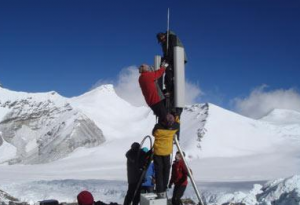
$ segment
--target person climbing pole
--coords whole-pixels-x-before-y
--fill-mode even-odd
[[[173,114],[168,114],[166,120],[162,122],[157,123],[154,128],[152,133],[155,139],[153,149],[154,147],[154,158],[153,156],[154,162],[156,182],[156,191],[159,198],[166,198],[166,191],[169,179],[169,174],[171,166],[170,163],[170,155],[173,150],[173,139],[174,135],[178,132],[179,127],[179,123],[175,121]]]
[[[163,54],[162,61],[166,61],[169,62],[169,66],[167,68],[165,72],[164,82],[165,88],[164,92],[167,97],[166,104],[167,110],[170,111],[176,112],[179,118],[182,112],[182,108],[175,108],[174,95],[174,47],[178,46],[183,48],[183,45],[178,37],[175,33],[171,31],[167,31],[166,33],[161,32],[156,35],[157,39],[160,44],[161,45]],[[184,55],[184,63],[187,63],[187,58],[185,52]]]
[[[164,102],[165,97],[158,85],[157,83],[157,79],[161,77],[164,73],[168,64],[166,61],[161,64],[161,68],[155,71],[151,70],[149,65],[145,64],[142,64],[139,68],[140,77],[139,78],[139,84],[146,102],[148,105],[159,119],[159,121],[163,121],[165,120],[168,113],[166,108]]]

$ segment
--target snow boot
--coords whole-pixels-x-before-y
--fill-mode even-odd
[[[160,192],[162,193],[157,193],[157,199],[167,198],[166,197],[166,192]]]

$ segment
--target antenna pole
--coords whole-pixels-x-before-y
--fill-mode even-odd
[[[170,30],[169,26],[170,12],[168,7],[167,18],[167,52],[166,52],[168,56],[169,44],[169,38]]]

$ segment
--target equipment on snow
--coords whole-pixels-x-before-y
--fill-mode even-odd
[[[167,198],[158,198],[157,194],[153,193],[148,193],[144,194],[141,194],[141,198],[140,203],[142,205],[167,205]]]
[[[46,200],[42,201],[39,202],[40,205],[59,205],[59,202],[57,200],[51,199],[50,200]]]

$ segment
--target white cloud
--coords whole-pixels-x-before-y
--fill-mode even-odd
[[[203,93],[198,85],[187,80],[186,79],[185,90],[185,99],[186,105],[190,105],[192,104],[199,103],[199,99],[200,97]]]
[[[138,68],[135,66],[131,66],[121,70],[119,74],[116,82],[113,82],[105,80],[100,80],[92,87],[94,88],[107,83],[113,84],[116,92],[119,96],[133,105],[138,106],[146,105],[146,103],[142,94],[138,81],[139,75]],[[186,81],[186,87],[185,85],[186,93],[186,104],[192,104],[197,103],[199,98],[202,93],[201,90],[198,85],[193,83],[189,81]]]
[[[146,105],[146,103],[142,94],[141,89],[140,89],[138,80],[139,76],[140,75],[136,66],[131,66],[121,70],[120,74],[119,74],[117,82],[115,84],[114,83],[116,92],[119,96],[133,105],[138,106]]]
[[[268,87],[266,85],[262,85],[251,92],[249,96],[243,99],[239,98],[234,99],[234,109],[241,114],[253,118],[257,119],[262,117],[274,109],[288,109],[293,110],[300,111],[300,93],[296,90],[292,88],[287,90],[281,89],[269,91],[264,90]]]

